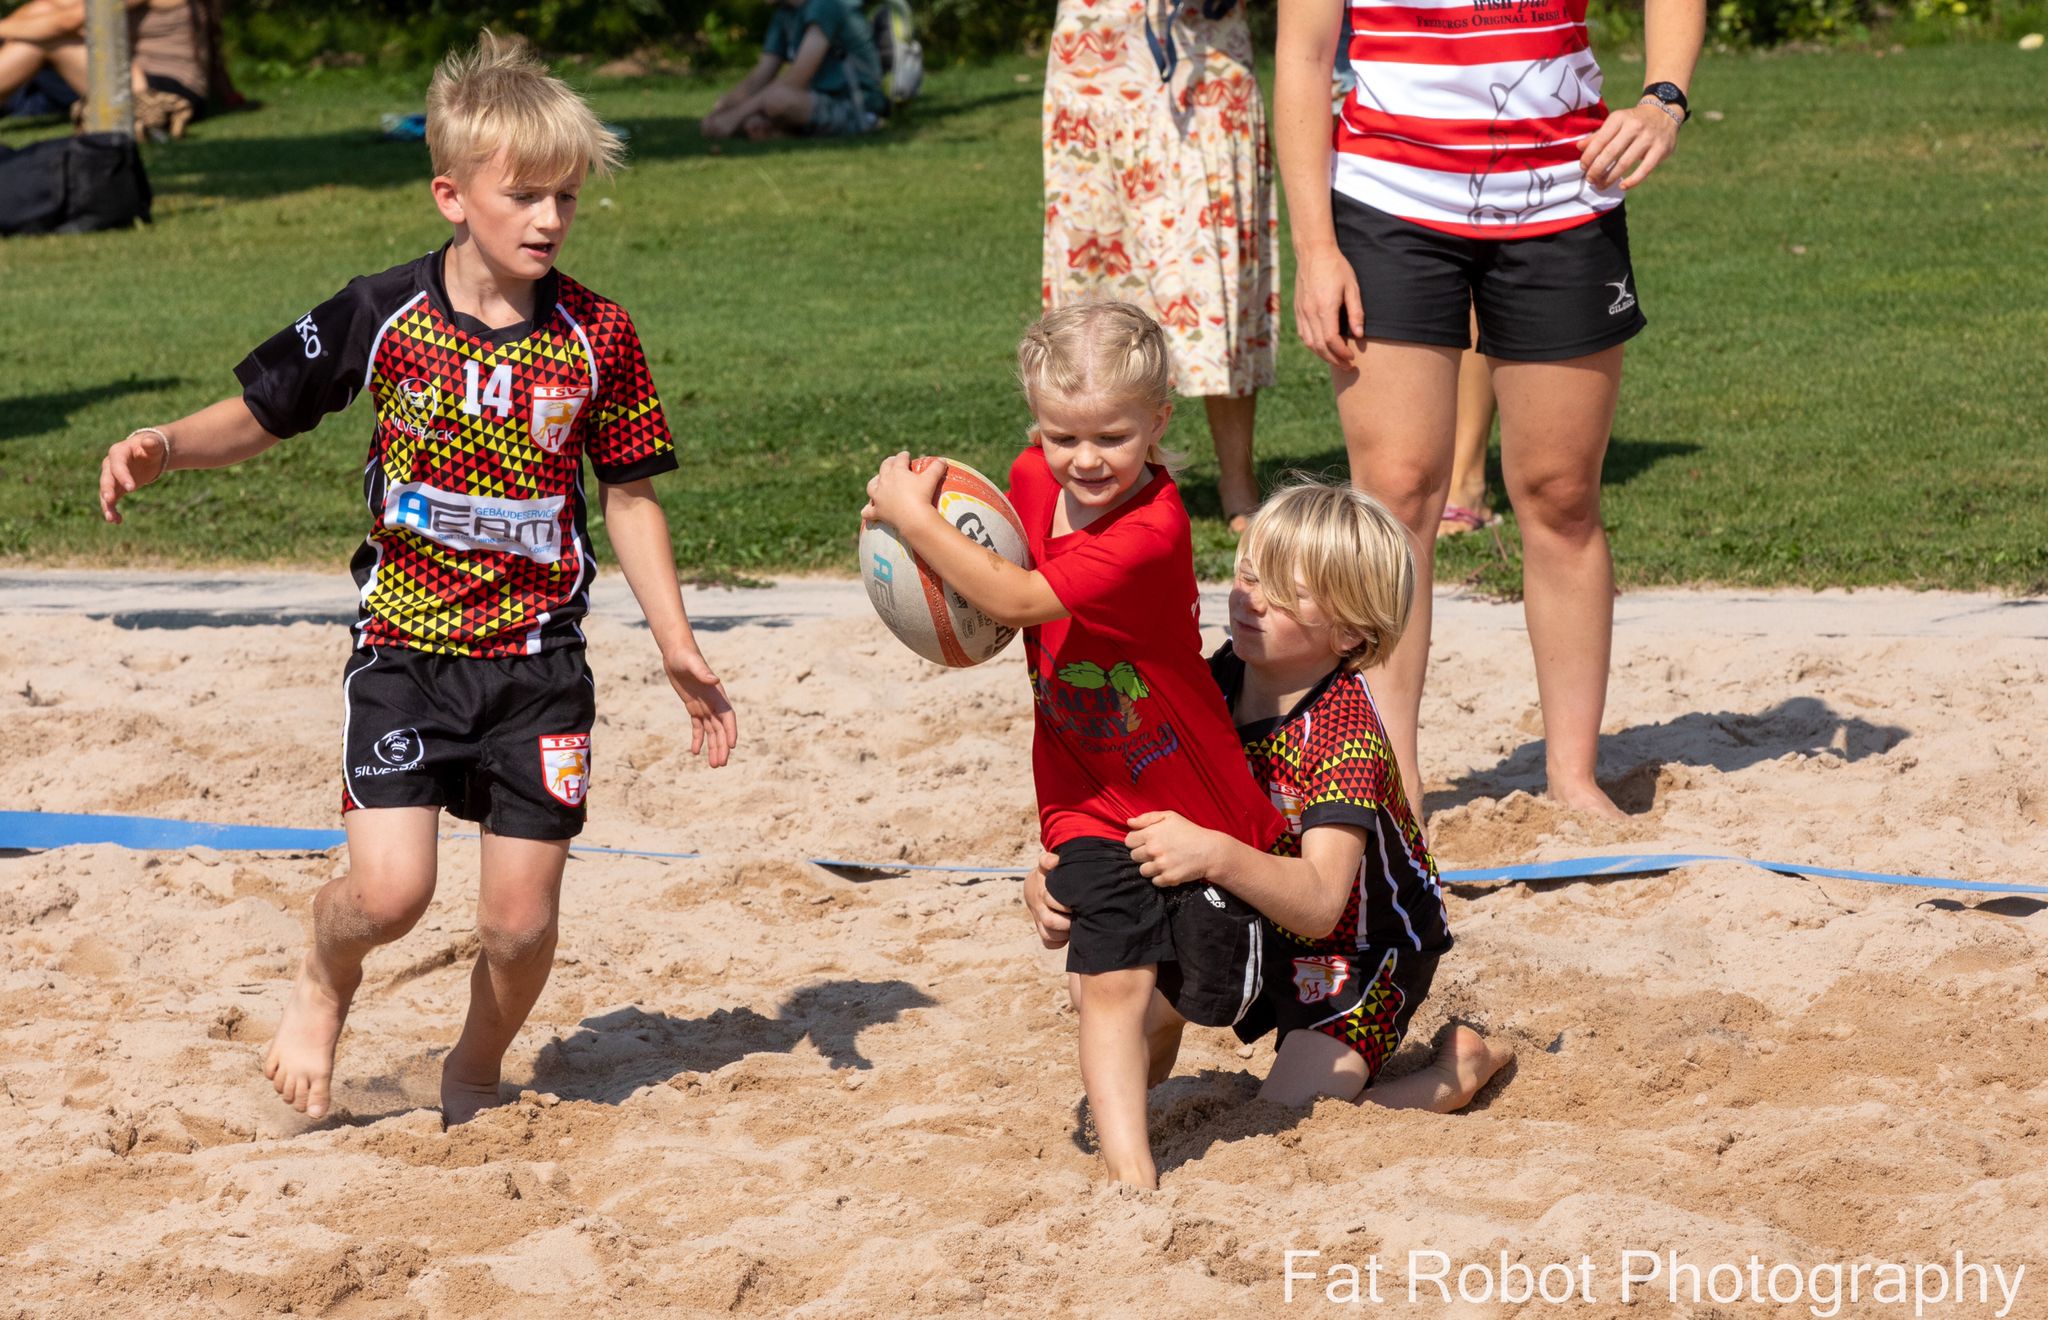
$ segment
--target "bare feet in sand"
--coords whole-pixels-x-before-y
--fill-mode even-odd
[[[1488,1041],[1475,1030],[1455,1024],[1438,1034],[1436,1055],[1427,1066],[1397,1078],[1371,1086],[1358,1099],[1390,1109],[1424,1110],[1445,1115],[1464,1108],[1513,1056],[1511,1048]]]
[[[278,1029],[265,1057],[263,1072],[285,1103],[315,1119],[327,1116],[331,1106],[331,1081],[335,1051],[357,983],[342,987],[331,985],[319,971],[311,950],[304,957]]]
[[[451,1128],[467,1122],[484,1110],[500,1105],[499,1070],[495,1065],[486,1071],[466,1064],[457,1048],[444,1061],[440,1090],[444,1127]]]
[[[1513,1049],[1505,1044],[1488,1040],[1469,1027],[1457,1023],[1441,1037],[1434,1065],[1445,1070],[1455,1081],[1451,1109],[1463,1108],[1513,1057]]]
[[[1590,781],[1579,783],[1559,783],[1553,780],[1546,792],[1552,800],[1601,820],[1619,822],[1626,820],[1627,816],[1597,783]]]

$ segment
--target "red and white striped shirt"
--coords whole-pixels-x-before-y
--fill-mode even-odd
[[[1371,207],[1434,229],[1486,239],[1530,237],[1571,228],[1622,202],[1621,189],[1592,187],[1578,161],[1586,140],[1608,115],[1600,95],[1602,76],[1589,45],[1583,0],[1349,0],[1345,51],[1355,81],[1336,119],[1332,188]]]

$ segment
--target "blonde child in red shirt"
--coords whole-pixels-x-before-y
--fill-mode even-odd
[[[1019,373],[1034,420],[1030,443],[1011,467],[1009,496],[1024,524],[1035,568],[1020,568],[961,536],[933,506],[944,464],[913,471],[906,453],[884,462],[862,516],[890,523],[941,579],[999,622],[1023,629],[1036,713],[1032,762],[1044,847],[1062,859],[1052,886],[1074,921],[1068,964],[1080,1028],[1080,1066],[1104,1161],[1113,1180],[1157,1186],[1147,1127],[1146,1090],[1168,1069],[1183,1023],[1232,1026],[1249,1010],[1259,991],[1263,928],[1254,910],[1218,886],[1159,889],[1141,872],[1125,841],[1132,818],[1167,810],[1262,851],[1283,832],[1286,823],[1253,779],[1201,650],[1189,519],[1159,448],[1173,409],[1168,352],[1160,326],[1128,303],[1064,307],[1035,324],[1019,347]]]

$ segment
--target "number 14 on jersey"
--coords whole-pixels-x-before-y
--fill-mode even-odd
[[[481,415],[483,406],[488,406],[502,419],[509,417],[513,409],[511,364],[501,362],[493,368],[487,382],[482,383],[480,396],[480,364],[474,360],[464,361],[465,387],[462,411],[471,416]]]

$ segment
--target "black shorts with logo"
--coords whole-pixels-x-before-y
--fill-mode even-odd
[[[344,669],[344,809],[436,805],[497,835],[544,840],[572,838],[582,830],[591,768],[591,733],[595,711],[594,686],[582,647],[559,648],[528,656],[492,659],[434,655],[405,648],[369,647],[353,651]]]
[[[1470,348],[1470,319],[1477,315],[1479,352],[1511,361],[1559,361],[1599,352],[1634,337],[1647,325],[1636,295],[1623,205],[1618,205],[1575,227],[1535,237],[1500,239],[1472,238],[1433,229],[1391,215],[1337,192],[1331,195],[1337,242],[1359,281],[1367,338]]]
[[[1046,880],[1047,895],[1072,913],[1067,965],[1070,972],[1095,974],[1157,963],[1158,990],[1185,1019],[1198,1025],[1225,1027],[1237,1022],[1255,1002],[1261,986],[1265,923],[1247,903],[1214,886],[1184,885],[1162,890],[1146,877],[1124,843],[1093,837],[1070,840],[1054,849],[1060,860]]]
[[[1265,990],[1254,1007],[1234,1026],[1236,1035],[1247,1044],[1277,1030],[1281,1042],[1293,1031],[1313,1029],[1352,1048],[1365,1061],[1369,1086],[1401,1044],[1413,1014],[1428,994],[1442,951],[1424,952],[1398,947],[1370,947],[1347,953],[1329,953],[1301,944],[1275,929],[1267,937]]]

